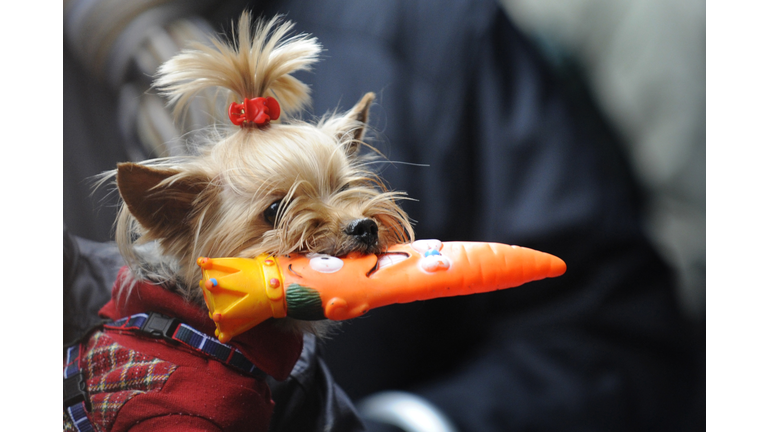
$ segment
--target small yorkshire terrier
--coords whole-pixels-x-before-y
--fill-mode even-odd
[[[316,40],[305,35],[286,37],[293,25],[276,19],[257,23],[252,34],[250,16],[246,13],[240,18],[235,45],[213,39],[213,47],[197,45],[162,65],[155,86],[174,103],[178,115],[197,93],[214,88],[227,91],[234,107],[230,109],[230,118],[239,125],[207,142],[197,143],[197,155],[120,164],[114,174],[123,203],[117,223],[117,242],[135,278],[163,282],[203,308],[203,298],[198,285],[200,270],[195,261],[199,256],[252,257],[262,254],[313,253],[341,256],[351,252],[378,253],[393,244],[406,242],[414,236],[410,221],[397,202],[404,194],[388,190],[380,178],[371,170],[372,157],[361,154],[369,109],[375,94],[367,93],[348,113],[327,115],[315,124],[288,117],[309,104],[309,88],[290,74],[309,69],[322,49]],[[244,109],[237,103],[257,98],[271,99],[279,111],[279,123],[270,118],[265,121],[233,117],[232,110]],[[156,240],[159,250],[148,253],[134,246]]]
[[[116,225],[116,242],[129,268],[119,275],[110,301],[99,313],[111,321],[78,345],[67,349],[65,357],[65,430],[153,430],[237,430],[267,430],[273,404],[263,374],[285,380],[299,356],[304,332],[324,333],[324,325],[290,318],[265,322],[225,344],[216,342],[213,322],[207,316],[197,257],[255,257],[263,253],[277,256],[295,252],[342,256],[356,251],[363,254],[380,253],[392,245],[411,241],[414,232],[408,217],[398,205],[403,193],[389,191],[372,169],[376,153],[361,154],[372,93],[366,94],[349,112],[328,114],[314,124],[292,117],[309,103],[309,87],[291,75],[297,71],[310,69],[322,49],[316,40],[306,35],[288,36],[294,25],[278,18],[253,24],[248,13],[242,14],[232,43],[212,38],[210,46],[199,44],[177,55],[162,66],[154,85],[175,104],[174,111],[180,115],[196,96],[207,96],[213,101],[228,97],[230,125],[219,125],[193,146],[193,155],[119,164],[116,170],[103,176],[102,183],[114,178],[123,202]]]
[[[102,181],[115,178],[123,203],[117,222],[117,243],[129,267],[120,271],[109,302],[98,312],[108,321],[66,350],[64,380],[64,430],[142,431],[231,430],[268,431],[274,405],[266,378],[288,379],[302,352],[303,341],[326,331],[323,319],[346,320],[390,304],[494,291],[565,273],[566,263],[552,255],[518,246],[476,242],[443,242],[433,239],[414,241],[410,220],[397,203],[406,196],[389,190],[370,168],[376,156],[360,155],[373,94],[367,93],[348,113],[327,115],[314,125],[291,117],[309,102],[309,88],[290,74],[307,69],[316,61],[321,46],[307,35],[288,37],[292,24],[275,19],[252,26],[250,16],[243,13],[233,45],[216,40],[183,52],[162,66],[155,84],[180,114],[196,95],[207,94],[213,102],[223,90],[229,100],[228,118],[235,126],[216,130],[195,145],[194,155],[121,164]]]

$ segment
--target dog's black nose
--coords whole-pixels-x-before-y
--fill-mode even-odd
[[[374,220],[367,218],[363,218],[361,219],[357,219],[351,222],[345,229],[345,233],[353,237],[359,242],[368,246],[374,246],[378,241],[378,226]]]

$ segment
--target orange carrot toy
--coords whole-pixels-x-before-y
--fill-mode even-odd
[[[357,317],[372,309],[392,304],[479,293],[515,287],[531,281],[563,275],[566,264],[558,257],[531,249],[495,243],[467,242],[441,242],[437,240],[421,240],[408,244],[396,245],[380,255],[351,254],[343,258],[294,254],[278,257],[264,255],[254,258],[198,258],[204,279],[200,281],[211,317],[217,325],[216,335],[224,344],[233,337],[270,318],[291,317],[308,320],[326,319],[343,320]]]

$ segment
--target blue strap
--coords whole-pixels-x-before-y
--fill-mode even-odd
[[[80,343],[74,346],[68,347],[67,352],[66,366],[64,370],[64,388],[65,408],[78,432],[92,432],[94,429],[87,415],[87,403],[81,369],[80,368]],[[69,404],[66,400],[70,400]],[[77,397],[76,400],[73,396]],[[80,388],[81,384],[83,388]]]
[[[87,416],[87,412],[85,402],[81,402],[67,408],[67,411],[74,424],[75,428],[80,432],[91,432],[94,430],[90,421]]]
[[[150,335],[154,337],[163,337],[169,340],[180,342],[193,349],[246,373],[261,379],[266,378],[266,374],[254,364],[248,360],[242,352],[233,346],[219,342],[217,339],[176,320],[151,311],[149,314],[142,313],[123,318],[104,325],[105,328],[124,331],[134,331]]]

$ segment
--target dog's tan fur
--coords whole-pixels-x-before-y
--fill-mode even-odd
[[[308,69],[317,59],[320,47],[316,40],[303,35],[286,38],[293,25],[275,19],[257,23],[252,34],[250,15],[243,13],[233,45],[214,39],[211,47],[199,45],[176,56],[161,68],[155,85],[174,102],[176,111],[184,109],[194,95],[214,89],[229,92],[228,100],[241,102],[245,98],[273,96],[280,102],[283,116],[266,127],[219,126],[219,136],[197,144],[195,156],[120,164],[114,174],[123,202],[116,227],[118,244],[136,279],[147,279],[173,286],[188,299],[203,305],[196,259],[200,256],[223,257],[252,257],[261,253],[282,254],[296,251],[343,255],[353,251],[378,252],[392,244],[407,241],[414,236],[407,216],[396,203],[404,194],[389,191],[371,168],[372,158],[359,155],[373,93],[368,93],[350,112],[328,115],[314,125],[291,117],[309,102],[309,88],[291,75],[295,71]],[[346,232],[350,221],[370,217],[378,226],[378,243],[362,244]],[[265,209],[282,199],[275,227],[264,218]]]

